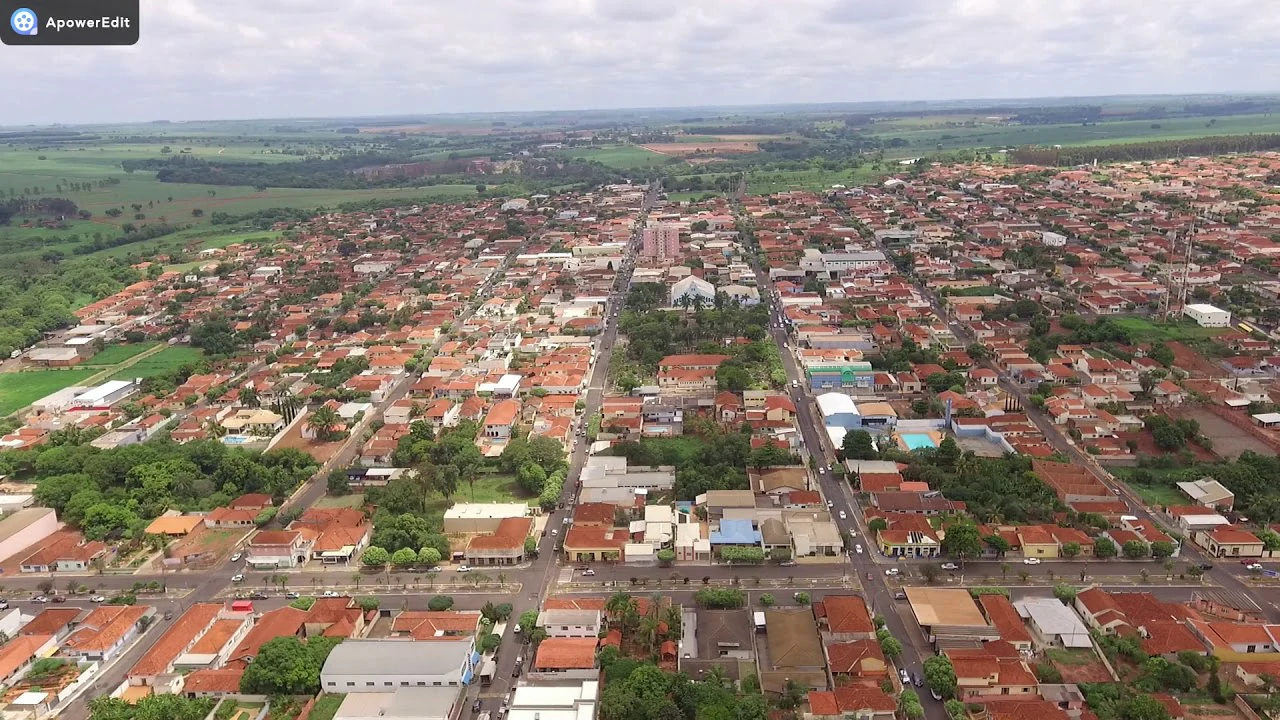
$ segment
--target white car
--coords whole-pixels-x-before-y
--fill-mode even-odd
[[[941,569],[950,571],[958,569],[958,565],[949,562],[941,565]]]
[[[856,544],[858,545],[855,545],[855,550],[858,554],[862,554],[863,552],[863,548],[860,544]]]
[[[1024,559],[1023,563],[1026,565],[1037,565],[1041,564],[1040,558],[1030,557]]]
[[[322,597],[331,598],[336,597],[340,597],[340,595],[337,591],[329,590],[323,593]]]
[[[858,534],[856,530],[851,530],[850,529],[849,534],[851,538],[857,538]]]
[[[567,525],[571,522],[569,517],[566,517],[562,519],[562,525]]]
[[[1251,563],[1246,566],[1246,569],[1252,571],[1259,571],[1263,570],[1263,565],[1259,563]]]
[[[847,518],[845,511],[839,511],[839,518],[842,520],[848,519]]]
[[[236,574],[232,576],[231,581],[234,583],[239,583],[245,581],[245,576],[242,574]]]
[[[584,577],[591,577],[595,575],[595,571],[592,569],[581,570],[580,575]]]
[[[558,535],[558,529],[553,528],[552,530],[551,528],[550,534],[554,537]]]
[[[469,566],[464,564],[457,566],[456,571],[462,573],[469,572],[470,570]]]
[[[911,679],[909,674],[905,669],[899,668],[899,674],[902,681],[905,685],[911,685]]]
[[[230,558],[230,562],[236,562],[240,560],[243,556],[243,554],[239,552],[235,552]]]
[[[900,574],[899,569],[895,568],[890,568],[885,571],[885,576],[896,576]]]
[[[97,603],[102,603],[106,601],[105,596],[99,595],[95,595],[90,598],[90,602]]]
[[[825,502],[828,509],[833,509],[834,505],[832,501],[829,500]]]

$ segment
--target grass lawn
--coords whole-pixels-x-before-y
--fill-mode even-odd
[[[1147,319],[1134,317],[1111,318],[1116,325],[1129,331],[1132,335],[1135,342],[1161,342],[1178,341],[1183,342],[1216,337],[1230,331],[1230,328],[1211,328],[1201,327],[1190,320],[1167,323],[1159,323]]]
[[[1148,505],[1156,507],[1187,504],[1187,499],[1175,487],[1164,485],[1148,485],[1136,482],[1131,479],[1132,475],[1139,468],[1116,468],[1112,471],[1114,476],[1121,480]],[[1146,470],[1157,478],[1181,471],[1181,468],[1162,469],[1148,468]]]
[[[311,711],[308,716],[308,720],[332,720],[346,696],[345,694],[326,694],[317,699]]]
[[[8,373],[0,373],[0,417],[17,411],[44,397],[64,388],[74,385],[97,373],[97,370],[76,368],[64,370],[36,370]]]
[[[352,493],[343,496],[326,495],[318,500],[313,506],[317,508],[358,508],[364,505],[364,495],[361,493]]]
[[[145,343],[110,345],[92,357],[86,364],[93,366],[107,366],[116,365],[144,352],[158,344],[155,342],[143,342]]]
[[[795,190],[825,191],[831,189],[833,185],[857,186],[874,182],[889,172],[875,170],[868,166],[847,170],[758,171],[749,173],[747,180],[748,192],[755,195],[766,194]]]
[[[1057,664],[1067,666],[1079,666],[1086,665],[1098,662],[1097,658],[1091,650],[1075,649],[1050,648],[1044,652],[1047,658]]]
[[[425,514],[430,517],[443,518],[444,513],[453,503],[526,503],[532,505],[537,503],[538,497],[525,494],[516,481],[514,476],[500,473],[482,473],[476,479],[474,488],[464,481],[460,481],[456,493],[448,500],[434,495],[427,503]]]
[[[198,362],[202,358],[203,354],[201,350],[185,346],[171,346],[139,362],[112,375],[110,379],[123,379],[151,377],[172,371],[185,364]]]
[[[953,297],[986,297],[996,295],[1003,295],[1007,296],[1007,293],[998,288],[989,286],[955,289],[944,288],[944,296]]]

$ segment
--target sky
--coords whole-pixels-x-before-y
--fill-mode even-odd
[[[361,116],[468,112],[1144,94],[1280,92],[1280,17],[1273,0],[676,0],[142,0],[141,40],[133,47],[0,47],[0,63],[22,83],[0,103],[0,125],[214,119]]]

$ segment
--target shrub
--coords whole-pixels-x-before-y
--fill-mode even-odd
[[[452,597],[448,596],[433,596],[428,604],[428,609],[432,611],[446,611],[452,608],[454,601]]]

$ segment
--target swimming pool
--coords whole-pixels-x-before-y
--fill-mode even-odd
[[[239,435],[228,435],[221,438],[224,445],[238,445],[247,444],[253,441],[253,438],[249,436]]]
[[[904,433],[899,436],[902,442],[906,445],[909,450],[926,449],[936,448],[937,444],[932,436],[926,433]]]

